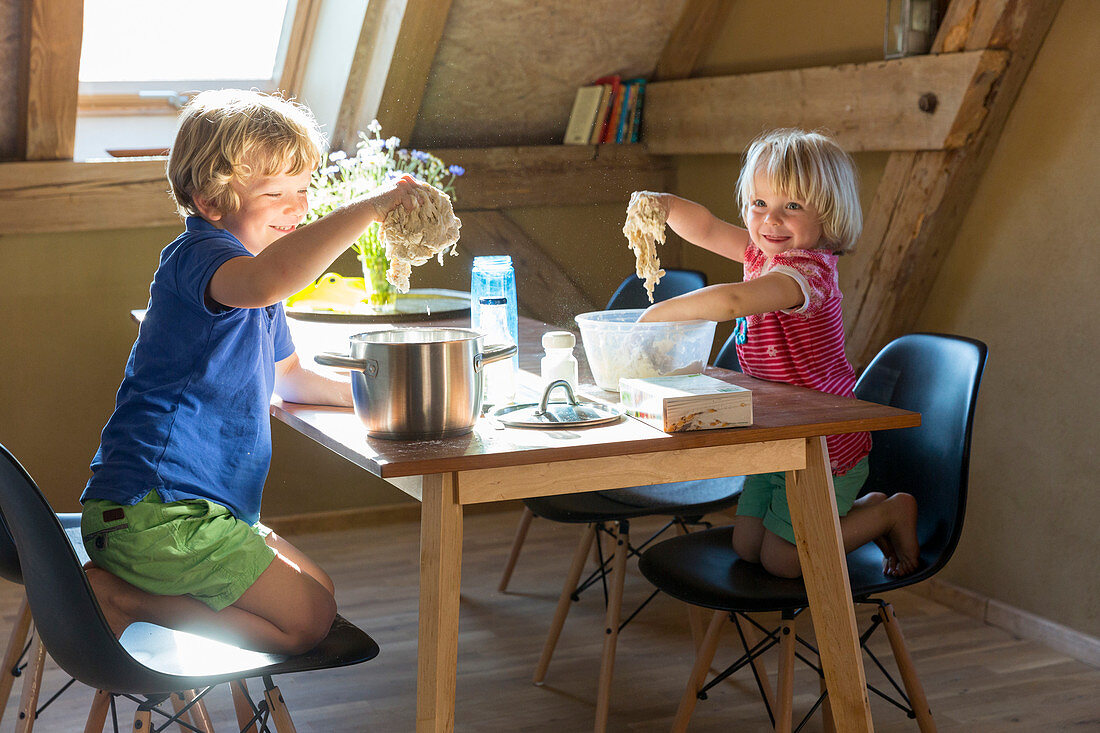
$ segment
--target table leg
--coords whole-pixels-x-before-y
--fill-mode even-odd
[[[418,733],[453,731],[456,683],[462,536],[462,509],[457,500],[454,474],[424,475],[422,493],[417,695],[417,729]]]
[[[807,438],[806,469],[787,473],[787,496],[802,570],[829,694],[832,711],[837,730],[856,732],[873,730],[857,629],[825,438]]]

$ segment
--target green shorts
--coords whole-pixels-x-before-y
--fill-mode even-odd
[[[158,595],[191,595],[217,612],[236,602],[275,558],[275,552],[263,540],[272,531],[258,523],[251,526],[233,516],[225,506],[201,498],[163,503],[155,490],[132,506],[99,499],[88,500],[83,507],[81,529],[84,546],[94,564],[147,592]]]
[[[761,518],[765,528],[793,544],[795,539],[787,501],[784,471],[746,476],[743,489],[737,504],[737,515]],[[832,477],[839,516],[845,516],[851,508],[868,476],[868,460],[866,456],[844,475]]]

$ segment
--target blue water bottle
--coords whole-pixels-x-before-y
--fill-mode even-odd
[[[482,304],[486,298],[494,299],[492,311],[503,308],[506,312],[507,329],[510,334],[512,343],[519,344],[518,333],[518,304],[516,290],[515,273],[510,256],[506,255],[475,256],[471,272],[471,329],[485,333],[493,325],[485,322]],[[513,377],[518,370],[518,355],[512,357],[509,361],[500,363],[510,365]],[[500,297],[506,300],[502,305],[499,301]],[[495,314],[491,320],[497,321]]]

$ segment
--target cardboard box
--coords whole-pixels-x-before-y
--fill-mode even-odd
[[[620,402],[625,412],[666,432],[672,432],[746,426],[752,424],[752,395],[750,390],[702,374],[692,375],[645,378],[620,378]]]

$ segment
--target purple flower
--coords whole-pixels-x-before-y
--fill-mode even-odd
[[[449,165],[448,170],[452,175],[456,176],[460,176],[464,175],[465,171],[463,167],[456,165]]]
[[[416,159],[424,162],[428,162],[431,156],[426,152],[414,149],[410,153],[412,157]]]

